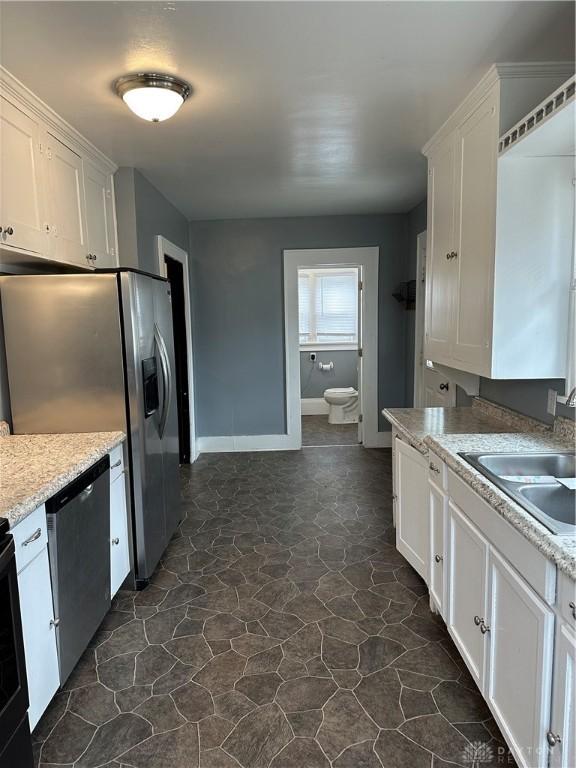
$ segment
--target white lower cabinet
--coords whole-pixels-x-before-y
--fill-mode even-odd
[[[519,768],[576,768],[576,587],[573,580],[561,572],[454,473],[431,453],[428,475],[426,458],[397,437],[394,442],[394,482],[397,548],[428,583],[431,603],[442,615],[453,640],[501,730]],[[426,478],[426,501],[422,496],[422,479]]]
[[[449,579],[447,627],[479,689],[483,688],[485,676],[486,648],[486,634],[483,630],[487,610],[487,582],[489,545],[487,540],[450,499],[448,533]]]
[[[112,480],[110,487],[110,531],[111,553],[111,596],[115,595],[129,573],[130,566],[126,497],[124,473]]]
[[[445,554],[445,523],[447,496],[436,484],[428,480],[429,496],[430,542],[429,565],[429,577],[428,581],[431,600],[441,616],[445,617],[445,603],[444,596],[446,559]]]
[[[27,677],[30,704],[29,709],[30,728],[33,729],[59,687],[59,672],[55,630],[53,624],[54,616],[53,609],[48,551],[46,545],[40,553],[18,573],[18,583]]]
[[[488,673],[485,696],[519,765],[528,766],[546,765],[548,753],[546,737],[549,725],[553,648],[554,613],[523,579],[495,550],[491,548],[489,572],[489,609],[486,621],[489,654]]]
[[[550,751],[550,768],[574,768],[576,764],[576,634],[569,626],[559,620],[556,631],[554,657],[553,691],[552,710],[550,725],[550,729],[547,735]]]
[[[428,575],[429,530],[428,497],[428,464],[426,458],[415,449],[396,438],[395,443],[395,485],[396,545],[398,550],[419,574],[423,578],[427,581]]]

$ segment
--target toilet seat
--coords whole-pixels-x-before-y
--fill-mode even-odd
[[[340,395],[349,397],[358,395],[358,392],[352,387],[348,387],[344,388],[329,388],[325,390],[324,394],[329,396]]]

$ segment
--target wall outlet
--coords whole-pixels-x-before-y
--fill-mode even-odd
[[[556,415],[557,393],[555,389],[549,389],[548,392],[547,408],[547,412],[552,415]]]
[[[310,352],[309,355],[309,359],[311,362],[315,362],[317,358],[317,356],[315,352]]]

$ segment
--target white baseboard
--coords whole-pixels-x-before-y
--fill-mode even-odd
[[[296,436],[284,434],[278,435],[228,436],[220,436],[198,437],[196,443],[198,453],[243,452],[297,450],[301,447]],[[364,444],[365,448],[390,448],[392,444],[392,432],[378,432],[374,439]]]
[[[238,452],[292,450],[299,448],[296,438],[290,435],[284,434],[276,435],[228,436],[219,436],[197,437],[197,445],[199,453]]]
[[[301,416],[312,415],[324,415],[329,413],[329,404],[322,398],[301,398]]]
[[[390,448],[392,445],[392,434],[391,430],[386,432],[377,432],[373,439],[364,443],[365,447],[370,448]]]

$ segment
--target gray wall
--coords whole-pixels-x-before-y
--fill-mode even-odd
[[[148,272],[159,273],[155,237],[160,234],[184,250],[188,250],[188,221],[148,180],[142,173],[133,168],[123,167],[118,170],[115,176],[115,193],[117,209],[120,262],[122,266],[135,267]]]
[[[195,346],[194,350],[196,409],[198,434],[202,436],[272,434],[283,434],[286,430],[284,370],[284,327],[282,264],[282,249],[380,246],[379,303],[379,407],[404,405],[405,384],[404,310],[391,294],[396,285],[404,279],[406,260],[406,215],[368,215],[190,222],[191,277],[194,305]],[[381,416],[379,429],[384,430],[389,426]]]
[[[327,388],[357,387],[358,383],[357,365],[358,361],[358,355],[357,350],[333,350],[329,351],[316,352],[316,362],[312,363],[309,358],[310,351],[300,351],[300,364],[301,398],[321,398]],[[334,369],[330,371],[321,371],[318,367],[318,362],[329,363],[331,360],[334,364]]]
[[[409,212],[407,225],[408,235],[408,254],[406,280],[416,279],[417,259],[417,236],[427,228],[427,214],[426,199]],[[414,382],[415,322],[415,311],[405,311],[405,352],[406,366],[405,389],[405,402],[407,406],[413,406]]]
[[[493,380],[481,378],[480,383],[480,394],[483,398],[513,409],[524,414],[551,424],[555,418],[546,412],[548,393],[548,389],[555,389],[559,392],[564,393],[564,380]],[[563,416],[574,419],[576,409],[557,404],[557,415]]]

